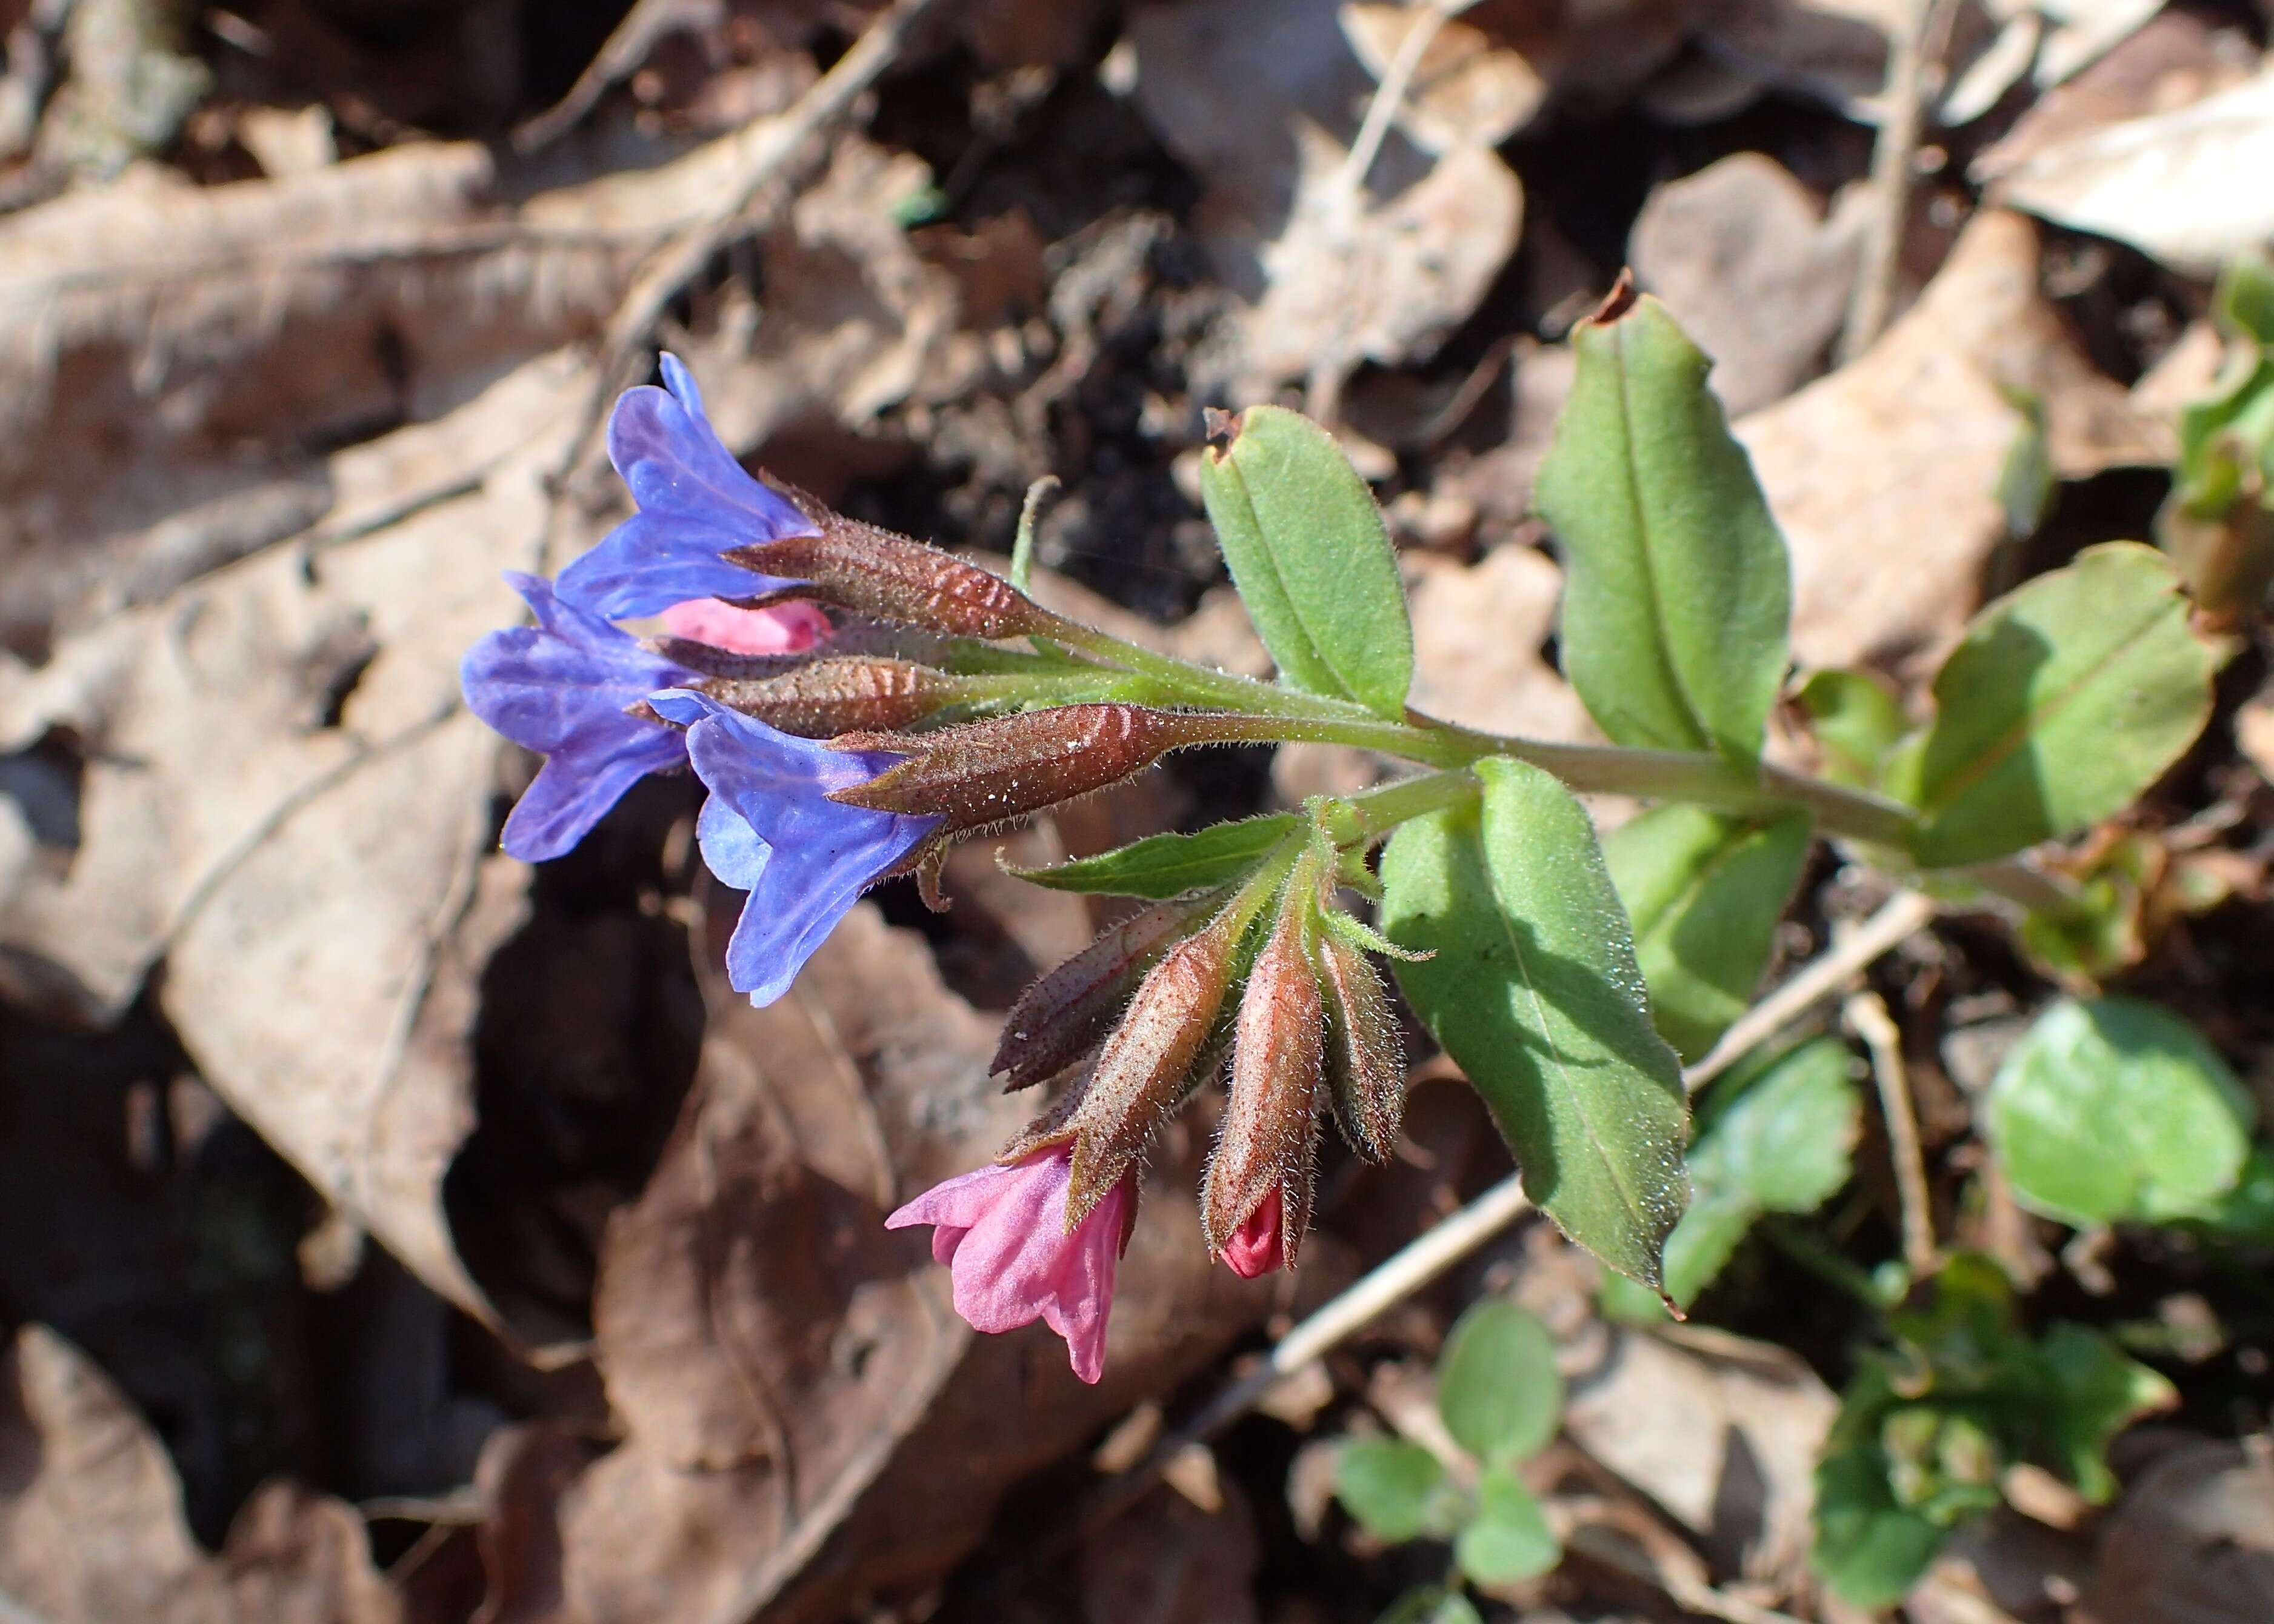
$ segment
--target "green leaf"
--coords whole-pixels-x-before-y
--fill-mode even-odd
[[[1378,1618],[1377,1624],[1482,1624],[1481,1615],[1465,1594],[1438,1585],[1419,1587],[1405,1593]]]
[[[1813,1566],[1834,1592],[1853,1605],[1871,1609],[1891,1607],[1900,1601],[1928,1568],[1951,1531],[1898,1503],[1891,1488],[1884,1453],[1872,1442],[1827,1453],[1817,1469]]]
[[[1821,753],[1821,776],[1844,785],[1866,787],[1877,785],[1884,761],[1910,727],[1896,691],[1886,678],[1868,670],[1842,668],[1815,671],[1799,687],[1793,698]]]
[[[1534,486],[1535,506],[1560,538],[1568,574],[1560,636],[1562,667],[1601,728],[1615,742],[1673,749],[1716,749],[1742,763],[1758,757],[1766,716],[1784,676],[1791,591],[1788,555],[1743,449],[1730,435],[1721,403],[1706,385],[1710,364],[1657,300],[1644,296],[1609,320],[1585,322],[1573,335],[1577,378]]]
[[[1457,1516],[1458,1497],[1439,1462],[1423,1447],[1396,1439],[1347,1439],[1337,1450],[1335,1462],[1335,1493],[1347,1512],[1374,1537],[1394,1544],[1449,1532]]]
[[[2206,1206],[2194,1217],[2217,1232],[2234,1239],[2259,1244],[2274,1244],[2274,1150],[2262,1145],[2252,1147],[2233,1188]]]
[[[2235,1187],[2244,1167],[2255,1115],[2255,1103],[2219,1055],[2187,1021],[2157,1006],[2123,998],[2065,999],[2050,1005],[2008,1055],[1990,1087],[1987,1133],[2022,1205],[2073,1225],[2166,1221],[2200,1214]]]
[[[2052,1327],[2039,1343],[2039,1357],[2050,1387],[2044,1451],[2090,1501],[2100,1505],[2113,1498],[2118,1484],[2105,1460],[2106,1447],[2116,1435],[2142,1417],[2176,1405],[2179,1395],[2172,1385],[2157,1372],[2122,1354],[2104,1336],[2083,1327],[2063,1323]]]
[[[1243,877],[1267,854],[1303,825],[1301,816],[1286,812],[1215,824],[1193,833],[1155,835],[1094,856],[1040,868],[1008,868],[1014,877],[1063,891],[1133,896],[1162,900],[1222,884]]]
[[[1648,988],[1656,1026],[1686,1062],[1699,1058],[1747,1005],[1773,949],[1775,929],[1796,883],[1811,841],[1810,820],[1799,812],[1764,825],[1688,804],[1668,803],[1646,811],[1612,832],[1602,844],[1609,872],[1631,920],[1636,955]]]
[[[1861,1130],[1861,1101],[1854,1082],[1855,1060],[1844,1042],[1827,1035],[1801,1044],[1778,1060],[1732,1099],[1716,1099],[1690,1155],[1690,1177],[1698,1187],[1743,1192],[1765,1210],[1797,1214],[1812,1212],[1846,1183],[1851,1173],[1851,1154]]]
[[[1687,1310],[1721,1272],[1763,1210],[1755,1199],[1742,1191],[1699,1187],[1664,1245],[1665,1291],[1676,1305]]]
[[[1370,491],[1330,435],[1314,423],[1281,407],[1258,405],[1240,415],[1228,445],[1208,449],[1200,477],[1204,503],[1238,589],[1260,635],[1289,685],[1319,694],[1355,699],[1383,717],[1402,720],[1412,673],[1412,638],[1403,586],[1389,534]]]
[[[1544,1323],[1530,1312],[1510,1303],[1486,1301],[1469,1308],[1454,1326],[1438,1365],[1437,1407],[1449,1433],[1467,1452],[1487,1464],[1514,1462],[1531,1456],[1554,1437],[1560,1425],[1564,1385],[1555,1363],[1554,1341]]]
[[[1490,1586],[1517,1583],[1549,1572],[1562,1560],[1562,1552],[1536,1498],[1504,1467],[1487,1468],[1479,1481],[1477,1514],[1455,1538],[1455,1559],[1462,1573],[1475,1583]]]
[[[1934,679],[1938,717],[1889,766],[1888,787],[1924,813],[1911,840],[1914,855],[1928,868],[1988,861],[2046,838],[2071,835],[2120,810],[2153,784],[2197,736],[2210,713],[2217,651],[2189,626],[2189,608],[2170,560],[2137,543],[2112,543],[2088,549],[2070,566],[2037,577],[1983,611]]]
[[[1688,1125],[1678,1060],[1651,1023],[1626,921],[1585,813],[1555,778],[1525,763],[1493,757],[1474,767],[1484,786],[1481,804],[1458,807],[1405,823],[1389,840],[1382,859],[1383,931],[1401,946],[1435,956],[1395,967],[1413,1007],[1481,1094],[1522,1168],[1525,1192],[1574,1239],[1614,1267],[1654,1287],[1661,1284],[1660,1249],[1687,1198],[1681,1158]]]

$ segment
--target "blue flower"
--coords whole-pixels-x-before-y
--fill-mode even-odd
[[[711,598],[745,598],[794,584],[727,563],[719,555],[733,548],[814,533],[814,525],[789,501],[750,476],[724,446],[706,418],[696,381],[675,357],[665,353],[659,360],[666,389],[643,385],[619,398],[608,427],[608,454],[640,511],[561,571],[557,586],[561,599],[606,620],[654,615],[679,603]]]
[[[749,894],[726,953],[730,984],[757,1005],[768,1004],[787,991],[798,972],[867,887],[896,868],[939,826],[937,817],[877,811],[831,801],[830,793],[868,782],[899,759],[889,753],[842,751],[784,733],[696,692],[679,690],[651,696],[657,713],[687,726],[686,746],[692,765],[711,793],[697,824],[705,863],[721,882]]]
[[[629,715],[625,709],[656,691],[697,680],[696,673],[651,653],[630,635],[557,598],[553,583],[536,576],[509,573],[506,577],[533,610],[538,625],[490,633],[474,645],[461,662],[462,686],[469,708],[499,733],[548,759],[505,823],[504,851],[529,862],[552,859],[571,849],[639,778],[685,763],[683,737],[671,727]]]

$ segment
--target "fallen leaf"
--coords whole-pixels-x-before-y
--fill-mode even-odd
[[[1085,1543],[1077,1560],[1086,1624],[1176,1624],[1204,1620],[1210,1624],[1253,1624],[1260,1616],[1253,1588],[1262,1557],[1254,1513],[1235,1486],[1216,1511],[1203,1510],[1183,1494],[1158,1488]]]
[[[1695,33],[1700,46],[1716,58],[1767,84],[1823,102],[1852,117],[1875,117],[1878,97],[1885,86],[1889,37],[1909,26],[1910,0],[1704,0]]]
[[[12,1607],[54,1624],[395,1624],[403,1616],[397,1598],[373,1568],[361,1518],[345,1504],[279,1483],[258,1491],[241,1510],[221,1553],[210,1556],[200,1549],[181,1520],[178,1485],[162,1444],[106,1378],[74,1349],[42,1327],[20,1329],[0,1367],[0,1457],[10,1463],[0,1488],[0,1591]]]
[[[2050,142],[2005,172],[1990,192],[1994,200],[2065,226],[2125,242],[2175,270],[2208,278],[2232,257],[2274,241],[2274,193],[2263,183],[2274,158],[2274,71],[2175,109],[2117,122],[2066,140]]]
[[[1581,1368],[1567,1371],[1570,1388],[1563,1428],[1573,1442],[1662,1507],[1697,1538],[1719,1571],[1790,1583],[1803,1571],[1810,1543],[1815,1463],[1839,1405],[1836,1398],[1798,1357],[1784,1349],[1718,1333],[1647,1333],[1598,1323],[1582,1342]]]
[[[1735,154],[1652,192],[1630,236],[1629,259],[1642,286],[1663,299],[1689,335],[1714,362],[1711,385],[1733,417],[1781,399],[1818,372],[1844,317],[1854,278],[1866,192],[1853,191],[1829,220],[1812,193],[1772,158],[1751,153]]]
[[[1496,147],[1527,124],[1547,97],[1547,86],[1526,58],[1459,17],[1442,20],[1414,65],[1395,116],[1399,128],[1424,149],[1439,154],[1464,146]],[[1432,15],[1432,7],[1380,4],[1347,4],[1341,8],[1340,25],[1367,71],[1379,83],[1406,47],[1411,32]]]
[[[1793,555],[1795,659],[1807,667],[1898,662],[1952,637],[1981,601],[1984,569],[2007,531],[1998,486],[2008,456],[2029,421],[2010,392],[2022,390],[2044,404],[2048,456],[2057,475],[2076,477],[2114,465],[2157,462],[2167,455],[2169,429],[2136,411],[2123,389],[2094,369],[2037,289],[2037,230],[2023,216],[1993,210],[1974,219],[1917,303],[1858,360],[1736,425]]]
[[[2258,1624],[2274,1594],[2274,1466],[2261,1438],[2240,1444],[2210,1440],[2189,1441],[2165,1455],[2132,1483],[2101,1530],[2094,1574],[2085,1597],[2086,1613],[2098,1624]]]

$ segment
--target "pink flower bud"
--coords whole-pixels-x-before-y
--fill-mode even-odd
[[[826,637],[831,628],[825,615],[810,604],[793,603],[765,609],[742,609],[712,597],[684,601],[666,608],[659,616],[664,628],[671,636],[739,654],[777,655],[802,653]]]
[[[1283,1222],[1283,1199],[1280,1187],[1275,1184],[1257,1208],[1225,1240],[1220,1252],[1224,1263],[1243,1279],[1254,1279],[1287,1265]]]
[[[1118,1262],[1133,1229],[1138,1197],[1133,1170],[1122,1177],[1077,1218],[1069,1212],[1070,1155],[1065,1145],[1036,1150],[1011,1165],[992,1164],[938,1184],[892,1213],[885,1222],[889,1229],[932,1224],[934,1260],[951,1267],[954,1311],[979,1331],[999,1334],[1041,1320],[1066,1342],[1072,1370],[1082,1381],[1094,1384],[1100,1380]]]

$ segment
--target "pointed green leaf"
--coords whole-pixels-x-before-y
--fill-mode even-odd
[[[1403,825],[1382,854],[1383,930],[1402,946],[1435,956],[1395,967],[1412,1004],[1485,1099],[1523,1170],[1525,1189],[1572,1237],[1615,1268],[1654,1287],[1660,1283],[1660,1247],[1687,1198],[1681,1157],[1688,1130],[1678,1059],[1653,1026],[1627,925],[1586,814],[1555,778],[1526,763],[1495,757],[1478,763],[1482,804],[1457,807]]]
[[[2008,1055],[1991,1086],[1986,1132],[2018,1200],[2031,1210],[2074,1225],[2168,1221],[2209,1211],[2238,1183],[2248,1153],[2256,1106],[2223,1058],[2188,1021],[2157,1006],[2127,998],[2059,1001],[2048,1007]]]
[[[1577,378],[1534,486],[1536,507],[1558,536],[1568,568],[1560,641],[1563,670],[1607,735],[1620,743],[1675,749],[1716,749],[1742,763],[1756,759],[1787,663],[1790,588],[1788,557],[1743,449],[1730,435],[1721,403],[1706,385],[1710,364],[1660,304],[1645,295],[1609,320],[1584,323],[1573,335]]]
[[[1439,1363],[1437,1405],[1449,1433],[1471,1455],[1487,1464],[1521,1462],[1545,1446],[1559,1429],[1564,1386],[1555,1362],[1554,1339],[1540,1318],[1509,1302],[1485,1301],[1466,1311],[1454,1327]]]
[[[1449,1533],[1458,1512],[1458,1495],[1435,1457],[1419,1445],[1397,1440],[1355,1437],[1344,1441],[1335,1457],[1335,1493],[1347,1512],[1371,1534],[1389,1543]]]
[[[1562,1560],[1562,1551],[1538,1500],[1506,1467],[1489,1468],[1480,1477],[1477,1514],[1455,1540],[1455,1559],[1462,1573],[1475,1583],[1490,1586],[1514,1583],[1549,1572]]]
[[[2029,582],[1982,612],[1934,679],[1937,718],[1888,765],[1887,787],[1923,812],[1911,847],[1923,865],[1943,868],[1989,861],[2047,838],[2073,835],[2121,809],[2152,785],[2198,735],[2210,714],[2218,651],[2189,625],[2189,607],[2170,560],[2137,543],[2114,543],[2090,548],[2071,565]]]
[[[1602,843],[1609,870],[1631,921],[1636,954],[1649,989],[1653,1014],[1659,1029],[1686,1062],[1699,1058],[1747,1005],[1768,959],[1778,923],[1799,877],[1811,840],[1809,818],[1797,813],[1766,825],[1686,804],[1670,803],[1650,809],[1612,832]]]
[[[1292,813],[1270,815],[1212,825],[1192,834],[1158,834],[1094,856],[1039,868],[1010,868],[1007,871],[1020,879],[1058,891],[1163,899],[1236,881],[1303,824],[1301,817]]]
[[[1240,415],[1229,444],[1208,449],[1200,477],[1205,506],[1237,587],[1260,635],[1289,685],[1319,694],[1354,699],[1390,719],[1402,719],[1412,673],[1412,636],[1395,553],[1373,494],[1329,434],[1314,422],[1283,408],[1259,405]]]

